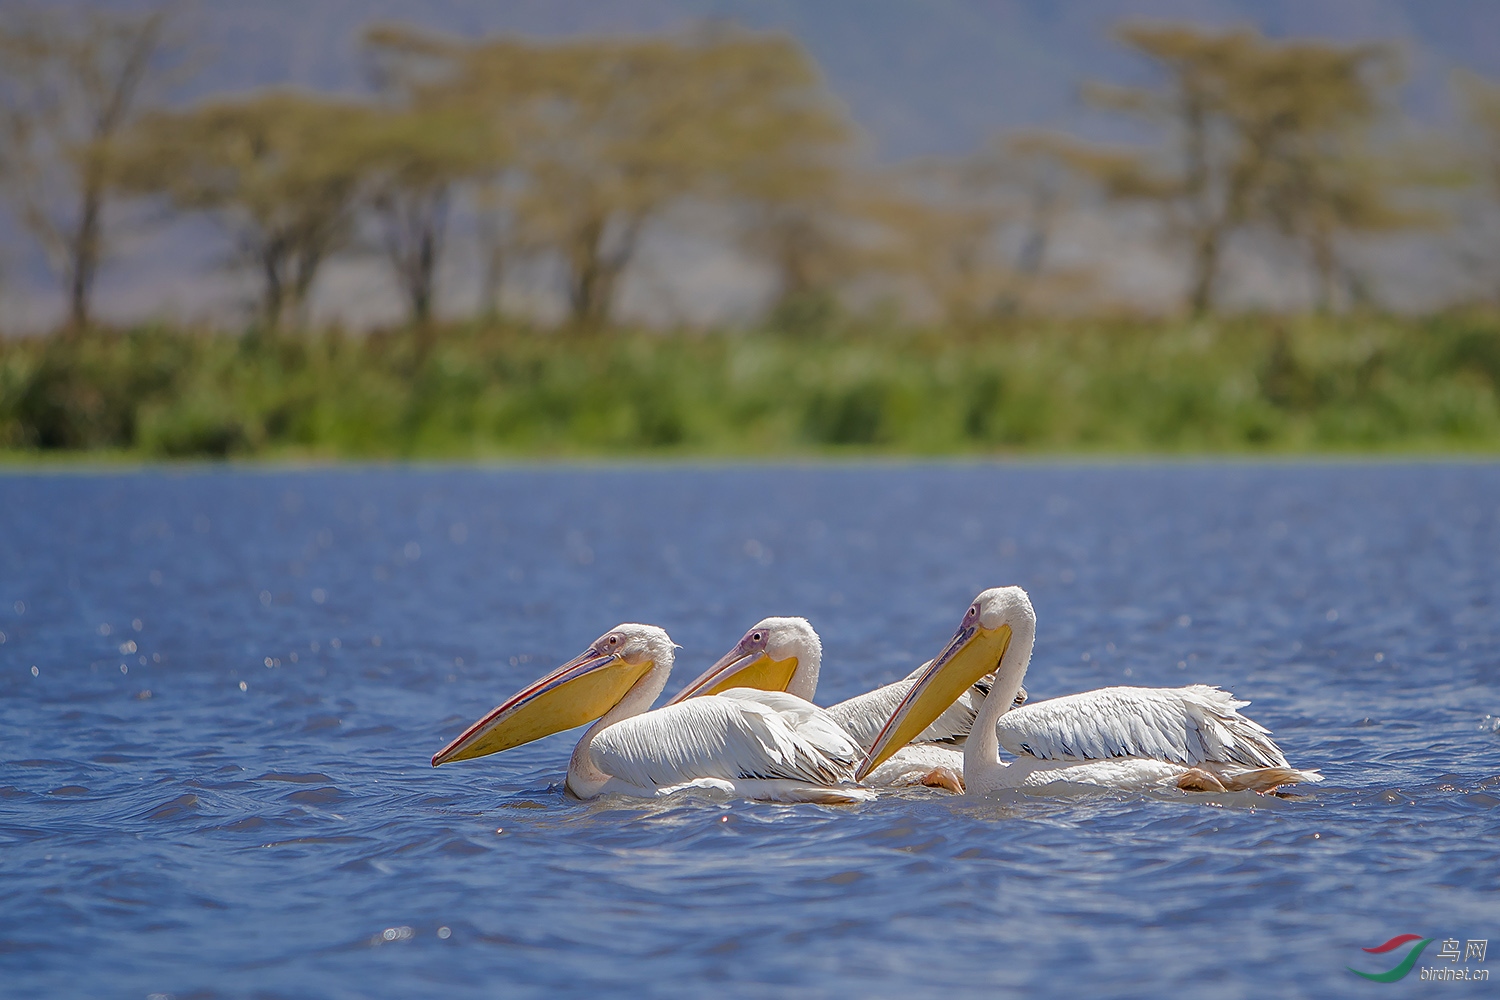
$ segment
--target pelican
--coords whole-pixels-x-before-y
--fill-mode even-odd
[[[856,775],[862,779],[936,719],[981,676],[994,671],[993,688],[978,712],[963,752],[967,792],[982,795],[1006,788],[1040,787],[1058,781],[1131,789],[1176,787],[1192,791],[1272,791],[1285,784],[1321,781],[1319,772],[1293,769],[1265,729],[1237,712],[1246,703],[1205,684],[1181,689],[1108,688],[1050,700],[1011,713],[1023,717],[1021,725],[1007,725],[1004,716],[1025,675],[1034,645],[1035,615],[1027,594],[1019,586],[984,590],[970,606],[950,644],[922,672],[880,732]],[[1014,762],[1001,762],[998,753],[1000,745],[1018,756]]]
[[[811,703],[820,677],[822,649],[820,637],[805,617],[766,617],[746,632],[738,644],[668,702],[671,706],[695,697],[725,693],[741,688],[782,691]],[[921,784],[961,791],[962,751],[957,747],[968,735],[989,683],[982,678],[948,707],[922,732],[867,778],[865,783],[883,786]],[[905,678],[827,707],[824,711],[864,752],[869,750],[882,726],[928,664],[924,664]],[[1015,696],[1016,705],[1025,702],[1024,688]]]
[[[581,654],[510,697],[432,757],[433,766],[500,752],[592,721],[570,759],[565,789],[582,800],[613,792],[652,798],[690,787],[715,789],[754,799],[794,802],[850,803],[875,797],[873,792],[853,785],[853,770],[863,751],[827,715],[810,703],[782,692],[740,690],[646,711],[666,685],[674,661],[674,646],[664,629],[649,625],[623,624],[601,636]]]

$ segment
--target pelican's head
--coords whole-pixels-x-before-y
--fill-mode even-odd
[[[979,594],[968,608],[953,638],[918,678],[880,732],[856,775],[861,780],[939,717],[968,688],[991,671],[997,672],[996,685],[1001,683],[1000,667],[1015,634],[1024,635],[1027,653],[1035,630],[1035,614],[1025,590],[1013,586],[989,589]]]
[[[662,684],[672,664],[674,646],[665,630],[652,625],[622,624],[597,638],[584,652],[510,697],[432,757],[433,766],[492,754],[597,720],[620,702],[644,675],[659,666],[663,668]],[[660,690],[659,685],[650,693],[653,699]]]
[[[773,691],[787,691],[809,700],[815,692],[821,657],[821,640],[806,618],[797,617],[767,617],[746,632],[738,644],[667,703],[673,704],[695,696],[714,694],[736,687]]]

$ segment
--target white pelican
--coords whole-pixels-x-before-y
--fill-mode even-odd
[[[695,697],[718,694],[741,688],[782,691],[811,703],[816,693],[820,674],[822,649],[820,637],[805,618],[772,616],[763,619],[745,633],[740,642],[666,704],[676,704]],[[865,779],[868,784],[887,786],[919,783],[961,791],[962,752],[957,745],[967,737],[988,685],[983,679],[965,692],[909,744]],[[923,664],[907,677],[823,709],[865,752],[871,747],[882,726],[928,664]],[[1024,689],[1015,698],[1017,704],[1025,701]]]
[[[566,789],[583,800],[611,792],[652,798],[687,787],[714,788],[750,798],[778,801],[841,803],[868,800],[874,793],[853,784],[853,770],[863,751],[817,707],[785,693],[741,690],[647,711],[668,680],[675,649],[666,631],[651,625],[623,624],[600,637],[582,654],[510,697],[432,757],[433,766],[495,753],[592,721],[569,761]]]
[[[978,679],[993,670],[995,679],[964,746],[964,776],[969,793],[982,795],[1003,788],[1034,787],[1060,781],[1136,789],[1170,786],[1196,791],[1254,790],[1263,792],[1297,782],[1322,780],[1318,772],[1292,769],[1267,730],[1235,711],[1243,704],[1224,692],[1203,685],[1178,689],[1109,688],[1042,702],[1012,713],[1023,718],[1021,725],[1007,726],[1003,716],[1021,685],[1032,654],[1036,617],[1026,593],[1016,586],[986,590],[973,601],[949,645],[922,673],[883,728],[857,773],[862,779],[922,730]],[[1001,743],[1019,759],[1003,763],[997,754]]]

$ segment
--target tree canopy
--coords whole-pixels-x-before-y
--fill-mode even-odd
[[[998,136],[971,153],[873,165],[858,131],[806,52],[791,36],[712,24],[667,34],[543,40],[513,36],[459,39],[398,24],[373,25],[360,38],[368,89],[348,96],[277,88],[168,105],[161,83],[182,60],[165,14],[63,16],[33,12],[0,28],[0,183],[70,289],[72,325],[87,323],[89,293],[105,252],[105,207],[112,197],[141,197],[217,220],[232,242],[234,263],[257,276],[261,319],[278,326],[301,317],[325,264],[337,254],[379,251],[413,328],[426,331],[439,303],[452,216],[463,215],[462,238],[476,240],[480,314],[501,312],[507,288],[546,281],[570,325],[599,328],[616,322],[627,275],[646,275],[642,245],[700,222],[766,270],[771,316],[881,301],[909,314],[967,322],[1019,311],[1077,311],[1080,302],[1099,303],[1100,265],[1067,253],[1070,223],[1147,216],[1185,264],[1186,305],[1195,314],[1222,308],[1229,247],[1261,247],[1303,267],[1312,299],[1325,308],[1362,297],[1358,243],[1441,219],[1412,209],[1388,139],[1402,64],[1392,45],[1272,40],[1249,28],[1219,31],[1179,24],[1123,24],[1117,35],[1155,74],[1143,85],[1088,84],[1083,94],[1093,106],[1149,125],[1158,142],[1109,147],[1042,130]],[[1498,90],[1476,77],[1464,85],[1481,173],[1500,178]]]
[[[182,44],[170,34],[166,8],[140,14],[19,7],[0,20],[0,180],[23,225],[38,241],[66,286],[70,328],[78,330],[90,322],[92,289],[107,250],[105,207],[116,182],[115,144],[140,113],[141,105],[185,67]]]
[[[1168,143],[1102,164],[1105,187],[1117,199],[1152,202],[1161,208],[1169,232],[1186,247],[1190,261],[1189,306],[1197,314],[1214,308],[1226,242],[1234,234],[1256,224],[1269,224],[1307,246],[1325,299],[1335,272],[1335,239],[1340,232],[1380,230],[1404,221],[1374,171],[1366,140],[1385,109],[1385,90],[1398,79],[1396,53],[1387,46],[1271,41],[1249,28],[1217,33],[1188,26],[1132,24],[1120,29],[1120,39],[1152,62],[1160,72],[1158,85],[1127,87],[1092,84],[1085,93],[1098,106],[1136,116],[1169,131]]]
[[[134,192],[163,195],[182,211],[211,213],[232,236],[237,255],[260,275],[262,317],[273,327],[303,307],[321,265],[350,239],[353,227],[353,206],[370,163],[364,158],[373,130],[370,110],[362,104],[293,91],[272,91],[250,98],[206,103],[184,111],[156,113],[142,121],[121,153],[121,184]]]

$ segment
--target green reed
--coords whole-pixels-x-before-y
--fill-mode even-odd
[[[1489,452],[1500,450],[1500,317],[1484,312],[1425,317],[1242,317],[1204,321],[1016,320],[956,329],[914,329],[836,317],[751,331],[555,331],[514,324],[463,324],[355,336],[335,329],[234,335],[153,326],[52,337],[0,339],[0,451],[14,459],[53,453],[117,454],[129,457],[262,456],[456,458],[506,456],[1082,453]]]

